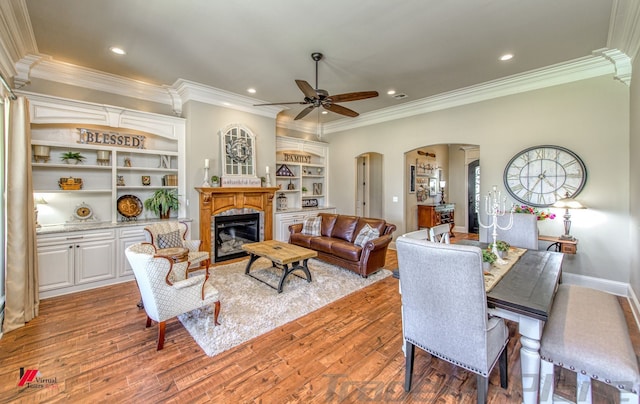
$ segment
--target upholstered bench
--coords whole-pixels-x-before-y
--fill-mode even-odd
[[[598,290],[572,285],[560,285],[548,320],[543,331],[541,342],[541,356],[540,403],[553,403],[553,381],[554,365],[564,367],[577,373],[576,394],[578,403],[591,402],[591,378],[615,386],[621,391],[620,402],[631,402],[638,403],[638,389],[640,385],[640,378],[636,356],[631,342],[625,318],[616,296]]]

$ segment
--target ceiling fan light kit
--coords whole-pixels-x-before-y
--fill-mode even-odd
[[[316,108],[322,107],[326,110],[350,117],[357,117],[359,114],[355,111],[337,104],[337,103],[361,100],[378,96],[378,92],[374,91],[352,92],[335,95],[331,95],[325,90],[318,88],[318,63],[323,57],[323,53],[315,52],[310,55],[316,64],[316,85],[315,90],[306,80],[294,80],[304,95],[304,100],[301,102],[290,102],[274,103],[256,104],[253,106],[278,105],[285,105],[292,104],[309,105],[300,112],[293,120],[298,120],[303,118]]]

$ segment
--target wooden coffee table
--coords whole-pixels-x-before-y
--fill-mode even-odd
[[[267,241],[245,244],[241,247],[250,254],[250,259],[245,270],[245,274],[271,287],[281,293],[284,282],[288,276],[297,270],[303,271],[308,282],[313,281],[307,265],[308,258],[317,257],[317,252],[306,248],[274,240],[267,240]],[[279,283],[276,287],[252,275],[250,271],[252,264],[261,257],[264,257],[272,262],[272,266],[283,270]]]

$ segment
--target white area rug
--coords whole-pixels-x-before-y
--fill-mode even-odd
[[[247,261],[244,261],[210,269],[211,281],[221,293],[221,311],[219,317],[220,326],[214,327],[212,307],[205,307],[177,317],[208,356],[213,356],[307,314],[343,297],[389,276],[391,272],[383,269],[365,279],[351,271],[331,265],[312,258],[308,264],[312,277],[311,283],[292,274],[287,278],[282,293],[244,274]],[[261,258],[253,264],[251,273],[277,287],[281,271],[274,269],[253,270],[270,266],[271,262]],[[301,270],[293,273],[304,276]]]

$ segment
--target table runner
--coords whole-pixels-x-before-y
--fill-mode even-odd
[[[489,292],[504,276],[519,259],[527,250],[525,249],[514,247],[510,247],[507,257],[503,258],[506,262],[505,264],[499,264],[496,262],[491,265],[489,269],[484,271],[485,292]]]

